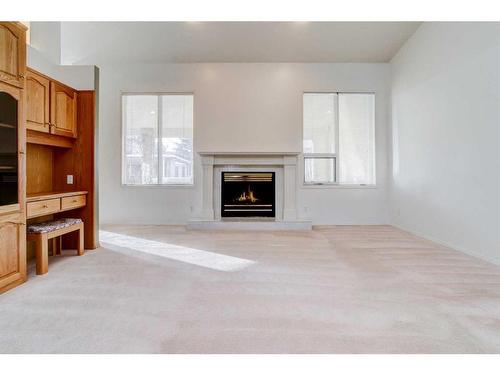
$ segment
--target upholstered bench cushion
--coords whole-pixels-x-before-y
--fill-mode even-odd
[[[29,225],[26,232],[30,233],[47,233],[64,228],[77,224],[84,222],[78,218],[64,218],[66,219],[61,219],[53,221],[50,221]]]

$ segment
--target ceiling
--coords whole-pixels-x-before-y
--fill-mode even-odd
[[[86,64],[155,62],[178,63],[213,62],[388,62],[419,26],[420,22],[61,22],[61,52],[62,62],[66,64]]]

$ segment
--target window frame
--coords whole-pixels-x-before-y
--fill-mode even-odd
[[[346,188],[361,189],[366,188],[370,189],[377,188],[377,153],[376,146],[377,142],[376,129],[376,114],[377,92],[372,90],[363,91],[357,90],[353,91],[347,90],[312,90],[302,92],[302,141],[301,162],[302,184],[304,188]],[[372,94],[374,102],[374,119],[373,117],[374,126],[373,146],[374,152],[374,183],[368,184],[357,184],[341,183],[338,181],[339,175],[339,161],[341,156],[339,154],[339,120],[340,116],[339,109],[339,94]],[[304,131],[304,94],[335,94],[335,121],[334,125],[335,129],[335,153],[304,153],[303,143]],[[309,182],[305,180],[306,176],[305,171],[305,159],[324,159],[327,158],[333,158],[335,161],[335,177],[334,182]]]
[[[195,184],[195,156],[196,154],[194,138],[195,138],[196,110],[195,91],[169,92],[142,92],[120,91],[120,98],[121,138],[121,186],[125,187],[152,188],[194,188]],[[126,183],[125,143],[126,131],[125,131],[123,99],[124,96],[141,96],[139,95],[150,96],[157,96],[158,100],[160,100],[161,96],[172,95],[191,95],[193,98],[193,122],[192,126],[193,130],[193,151],[192,149],[193,156],[192,179],[192,183],[168,183],[146,184],[134,184]],[[163,168],[163,164],[160,160],[160,152],[159,152],[161,143],[158,141],[158,173],[160,172],[160,168]],[[158,136],[160,137],[162,133],[162,128],[160,125],[161,117],[159,114],[158,119]]]

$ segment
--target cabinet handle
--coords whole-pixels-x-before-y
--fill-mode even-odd
[[[26,78],[25,77],[25,75],[23,74],[19,74],[19,77],[22,79]]]
[[[41,207],[45,208],[48,208],[48,205],[45,204]]]

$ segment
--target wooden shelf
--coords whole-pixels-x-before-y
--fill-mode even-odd
[[[84,195],[88,194],[88,191],[71,191],[67,192],[44,192],[31,194],[27,194],[26,202],[32,202],[49,199],[53,199],[73,196],[78,195]]]
[[[74,139],[62,136],[53,135],[53,134],[44,133],[27,129],[26,133],[26,137],[27,143],[37,144],[42,145],[58,147],[63,148],[72,148],[74,143]]]

